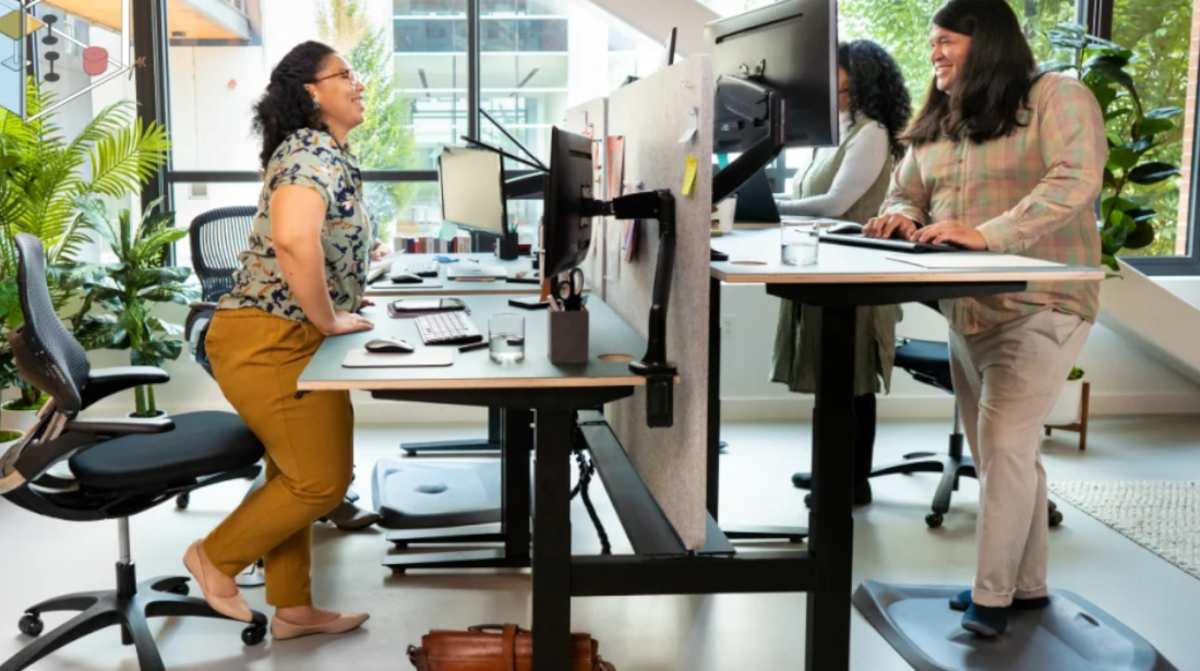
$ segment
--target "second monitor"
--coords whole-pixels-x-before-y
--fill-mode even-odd
[[[440,156],[438,161],[442,218],[446,221],[472,229],[503,236],[508,233],[508,220],[504,188],[504,173],[501,155],[487,150],[458,147],[446,147]]]

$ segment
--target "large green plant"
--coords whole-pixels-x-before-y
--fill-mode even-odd
[[[90,239],[91,224],[79,208],[80,199],[97,195],[125,201],[139,191],[166,161],[169,144],[165,130],[155,124],[144,126],[136,114],[136,103],[124,100],[103,109],[69,141],[52,114],[28,123],[13,113],[0,109],[0,335],[24,322],[16,296],[17,256],[13,237],[20,232],[38,237],[46,251],[48,282],[56,312],[62,310],[88,277],[77,267],[80,247]],[[0,338],[0,391],[15,384],[21,388],[20,404],[37,408],[42,397],[37,390],[19,382],[7,341]],[[42,91],[32,77],[26,86],[29,113],[35,115],[55,102],[54,94]]]
[[[114,263],[95,265],[82,284],[84,290],[83,307],[72,323],[77,338],[87,346],[130,351],[132,365],[161,366],[164,361],[178,359],[184,344],[176,338],[183,329],[152,314],[155,305],[162,303],[188,304],[193,294],[184,284],[191,274],[190,268],[164,266],[162,261],[168,248],[188,235],[186,230],[174,228],[174,212],[156,211],[160,201],[155,201],[144,213],[139,224],[135,226],[131,212],[127,208],[121,211],[115,222],[109,218],[105,205],[96,198],[81,202],[83,214],[101,234],[116,259]],[[137,417],[149,417],[157,415],[153,387],[138,387],[135,391]],[[105,309],[106,313],[95,313],[96,306]]]
[[[1048,33],[1050,43],[1070,56],[1070,60],[1048,62],[1043,69],[1064,72],[1072,72],[1091,89],[1104,115],[1107,128],[1109,159],[1105,168],[1101,207],[1101,228],[1103,263],[1114,270],[1120,270],[1115,257],[1124,249],[1144,249],[1154,242],[1157,234],[1155,221],[1159,214],[1150,204],[1151,200],[1137,190],[1169,181],[1181,174],[1178,165],[1165,162],[1155,151],[1168,142],[1177,126],[1174,118],[1184,113],[1180,107],[1165,107],[1147,110],[1143,104],[1138,85],[1127,69],[1136,59],[1134,52],[1109,41],[1088,35],[1083,27],[1075,24],[1062,24]]]
[[[396,94],[392,68],[393,52],[388,33],[370,21],[365,0],[330,0],[319,7],[317,18],[319,36],[344,54],[348,64],[363,76],[365,121],[350,134],[351,147],[363,166],[375,169],[401,169],[417,167],[414,151],[414,139],[410,128],[412,121],[412,103]],[[414,187],[411,183],[367,183],[364,188],[367,208],[377,225],[377,233],[385,240],[390,240],[391,224],[413,198]]]

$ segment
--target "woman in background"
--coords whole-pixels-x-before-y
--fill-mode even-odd
[[[816,150],[811,164],[794,180],[793,198],[776,200],[780,214],[835,218],[865,224],[878,213],[885,196],[894,164],[905,154],[900,138],[911,116],[911,102],[900,69],[892,57],[879,45],[864,39],[838,45],[838,99],[841,143],[836,147]],[[857,506],[871,503],[870,479],[875,434],[876,392],[889,388],[895,348],[895,325],[900,317],[899,306],[859,307],[855,389],[856,438],[854,447],[855,478],[854,501]],[[782,300],[774,352],[772,381],[787,384],[792,392],[811,393],[815,392],[817,334],[808,307],[797,311],[791,302]],[[803,490],[811,488],[812,481],[810,473],[795,473],[792,483]]]

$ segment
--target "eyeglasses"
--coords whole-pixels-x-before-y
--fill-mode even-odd
[[[347,81],[356,86],[362,83],[362,76],[353,69],[344,69],[337,72],[315,79],[313,83],[317,83],[334,78],[339,77]]]

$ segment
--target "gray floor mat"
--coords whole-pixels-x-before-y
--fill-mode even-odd
[[[1093,604],[1071,592],[1052,591],[1050,606],[1042,610],[1011,613],[1007,633],[995,639],[983,639],[961,628],[962,613],[950,609],[947,601],[966,587],[889,585],[865,580],[854,594],[854,604],[882,636],[918,671],[1179,671],[1144,639]]]

